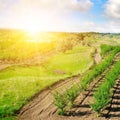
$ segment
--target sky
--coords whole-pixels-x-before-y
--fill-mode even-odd
[[[56,31],[75,32],[107,32],[116,33],[120,32],[120,0],[0,0],[0,28],[4,28],[23,29],[37,31]]]

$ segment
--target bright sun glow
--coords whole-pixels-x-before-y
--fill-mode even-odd
[[[21,22],[22,24],[22,28],[28,32],[28,33],[32,35],[36,35],[38,33],[36,32],[43,31],[44,31],[45,27],[44,28],[45,22],[46,21],[40,21],[38,18],[38,16],[37,18],[35,14],[31,12],[32,13],[27,16],[24,16],[24,18],[25,20]]]
[[[50,29],[50,25],[49,23],[50,21],[51,23],[50,19],[49,22],[46,20],[48,20],[49,13],[47,17],[43,17],[45,18],[44,19],[40,16],[37,15],[39,14],[34,13],[34,11],[29,12],[32,13],[27,15],[28,16],[23,16],[24,20],[25,21],[21,21],[21,24],[19,24],[20,27],[25,30],[30,38],[28,41],[29,42],[49,42],[49,40],[45,40],[44,38],[46,38],[42,36],[45,36],[41,33],[43,32]]]
[[[39,42],[40,43],[47,42],[49,41],[44,40],[42,32],[43,27],[42,29],[42,27],[38,29],[39,28],[35,26],[31,24],[31,25],[26,26],[24,29],[27,33],[30,38],[28,41],[29,42]],[[41,29],[41,30],[40,31],[40,29]]]
[[[35,36],[39,31],[39,29],[37,27],[33,26],[26,26],[28,27],[24,28],[30,35]]]

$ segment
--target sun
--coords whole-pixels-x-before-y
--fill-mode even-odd
[[[33,26],[27,26],[25,29],[30,35],[35,36],[39,31],[39,29],[37,27]]]
[[[44,42],[44,39],[42,38],[43,35],[42,35],[42,31],[40,30],[40,28],[38,28],[37,26],[31,24],[31,25],[25,26],[24,29],[26,31],[29,38],[29,40],[27,40],[27,42],[33,42],[33,43],[37,42],[38,43],[39,42],[39,43],[43,43]],[[41,29],[42,29],[42,28]]]

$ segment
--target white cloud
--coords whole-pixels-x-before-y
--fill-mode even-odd
[[[112,19],[119,20],[120,20],[120,0],[108,0],[108,1],[105,6],[105,14]]]
[[[89,0],[71,0],[71,2],[70,6],[73,10],[84,11],[82,12],[87,11],[93,6],[93,3]]]
[[[20,0],[17,2],[16,3],[17,8],[21,9],[25,8],[25,9],[33,7],[31,8],[39,8],[39,10],[45,10],[51,12],[52,10],[61,11],[78,11],[85,12],[89,10],[93,5],[94,4],[90,1],[92,0],[33,0],[35,1],[31,0]]]
[[[18,1],[12,0],[8,0],[7,2],[3,2],[6,0],[0,0],[0,7],[4,5],[7,6],[6,9],[6,14],[4,14],[4,21],[5,21],[3,25],[10,27],[22,27],[32,25],[38,27],[39,27],[42,25],[46,27],[46,26],[51,28],[52,27],[57,29],[58,26],[58,30],[61,26],[67,26],[66,24],[66,20],[68,23],[70,17],[72,12],[76,11],[81,12],[88,12],[93,5],[94,4],[90,1],[92,0],[16,0]],[[5,10],[5,7],[1,7],[0,10],[4,8]],[[70,23],[73,24],[75,23]]]
[[[8,1],[4,0],[0,0],[0,13],[7,9],[9,7],[10,3],[13,3],[13,0],[6,0]]]
[[[108,0],[104,6],[105,10],[104,11],[105,14],[104,14],[106,18],[107,23],[106,21],[105,26],[104,28],[106,29],[106,31],[110,32],[108,31],[113,32],[120,32],[120,0]]]

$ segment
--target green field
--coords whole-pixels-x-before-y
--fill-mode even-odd
[[[80,74],[84,72],[93,64],[93,60],[91,56],[94,50],[92,47],[83,47],[77,46],[70,50],[65,53],[62,53],[55,55],[43,64],[40,66],[14,66],[4,70],[0,72],[0,117],[4,117],[14,115],[14,112],[19,109],[22,105],[26,103],[28,99],[36,93],[48,86],[49,86],[54,83],[61,79],[72,76],[73,75]],[[58,73],[55,72],[58,71],[64,72],[64,74]]]
[[[0,65],[9,64],[9,67],[0,71],[0,120],[11,120],[16,118],[16,112],[19,111],[22,106],[28,102],[31,97],[38,93],[45,88],[50,86],[60,80],[64,80],[65,78],[80,74],[81,75],[86,75],[86,77],[82,79],[85,86],[81,86],[85,89],[88,83],[92,81],[95,77],[102,73],[110,64],[114,56],[111,56],[110,53],[114,48],[115,45],[119,44],[118,39],[119,34],[112,37],[109,34],[91,33],[41,33],[36,36],[38,37],[29,36],[25,33],[20,31],[12,31],[2,30],[0,38]],[[111,60],[106,64],[107,59],[99,64],[94,69],[87,73],[85,72],[91,67],[93,67],[95,56],[96,53],[101,55],[102,59],[103,58],[108,55],[108,60]],[[78,94],[72,94],[74,86],[71,91],[68,90],[69,95],[73,95],[68,98],[71,102],[71,98],[73,101]],[[33,42],[35,40],[39,38],[40,40],[41,38],[45,40],[43,43]],[[111,44],[111,40],[113,40],[113,46],[109,46]],[[32,39],[32,43],[28,41]],[[100,45],[104,43],[108,45]],[[10,38],[8,40],[7,34]],[[101,67],[104,66],[104,69]],[[102,40],[105,39],[105,41]]]

